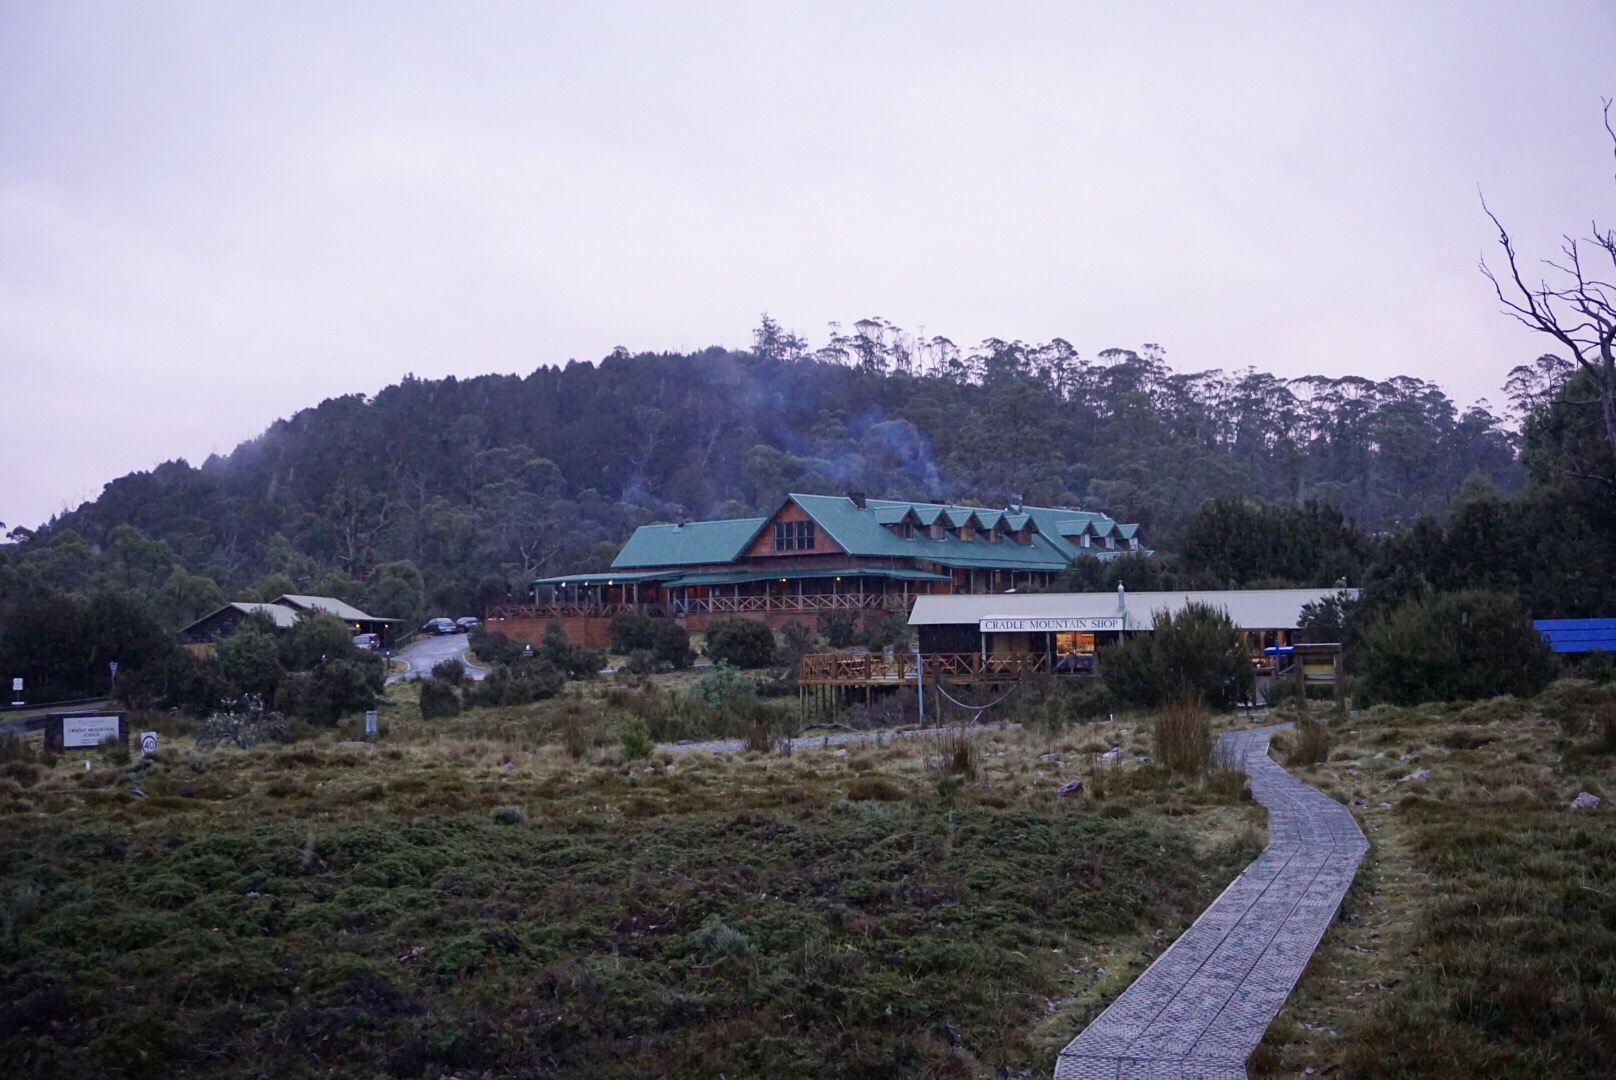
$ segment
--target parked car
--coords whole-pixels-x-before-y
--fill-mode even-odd
[[[352,640],[354,646],[359,649],[374,651],[380,649],[380,642],[379,635],[375,633],[363,633],[354,636]]]
[[[463,632],[468,632],[480,625],[480,620],[475,617],[466,616],[455,620],[457,627]]]
[[[457,633],[458,629],[453,621],[445,617],[440,617],[428,620],[421,628],[421,632],[425,634],[446,635]]]

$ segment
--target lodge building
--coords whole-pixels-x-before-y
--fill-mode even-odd
[[[1103,514],[1072,509],[1013,505],[998,509],[838,496],[792,494],[768,517],[647,525],[636,529],[607,572],[543,578],[533,582],[532,605],[498,607],[489,612],[490,628],[536,641],[547,623],[559,620],[571,640],[591,646],[607,644],[609,618],[621,610],[677,619],[691,631],[702,631],[710,619],[739,616],[762,620],[776,629],[791,620],[811,623],[822,612],[851,611],[869,625],[891,613],[907,613],[921,596],[1000,593],[1046,585],[1082,555],[1108,559],[1131,553],[1148,555],[1136,524],[1120,523]]]

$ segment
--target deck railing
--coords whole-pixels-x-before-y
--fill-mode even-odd
[[[807,685],[870,685],[916,683],[920,673],[920,660],[914,653],[894,653],[890,655],[883,653],[862,654],[812,654],[802,657],[798,682]],[[983,654],[977,653],[931,653],[923,657],[926,679],[941,678],[949,682],[1015,681],[1051,670],[1047,655],[1033,653]]]
[[[517,619],[543,620],[576,617],[609,617],[620,612],[633,612],[653,617],[681,617],[691,614],[797,613],[814,614],[830,611],[872,611],[905,612],[913,606],[916,594],[849,593],[842,594],[757,595],[689,597],[665,603],[631,603],[557,602],[534,605],[502,605],[489,608],[486,618],[490,620]]]

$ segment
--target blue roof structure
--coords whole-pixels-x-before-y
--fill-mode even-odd
[[[1593,652],[1616,652],[1616,618],[1578,619],[1536,620],[1534,626],[1556,654],[1577,654]]]

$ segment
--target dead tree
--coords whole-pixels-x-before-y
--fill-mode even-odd
[[[1523,324],[1558,341],[1593,381],[1608,446],[1616,457],[1616,284],[1616,229],[1601,230],[1596,219],[1590,225],[1591,235],[1583,238],[1562,237],[1561,259],[1543,261],[1557,276],[1552,285],[1546,276],[1531,286],[1523,276],[1513,241],[1505,228],[1483,199],[1483,208],[1496,228],[1508,263],[1508,287],[1483,259],[1480,266],[1508,313]],[[1603,100],[1605,128],[1616,157],[1616,132],[1611,119],[1612,100]]]

